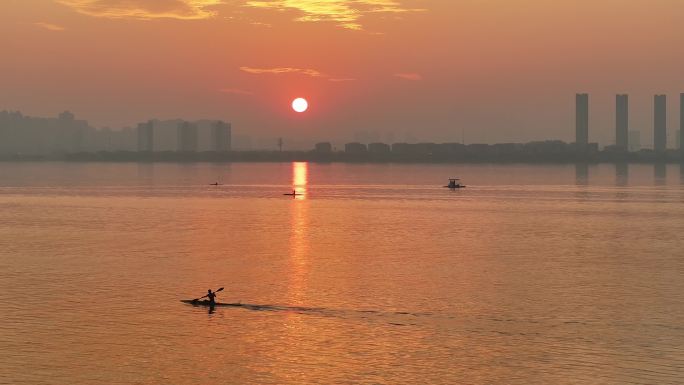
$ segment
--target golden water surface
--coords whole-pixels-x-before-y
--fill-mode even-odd
[[[21,384],[678,384],[684,382],[684,193],[680,166],[560,166],[275,164],[132,164],[5,163],[0,165],[0,383]],[[218,301],[254,305],[247,307],[218,307],[213,311],[180,303],[222,286]],[[442,187],[449,177],[461,177],[468,188],[452,191]]]

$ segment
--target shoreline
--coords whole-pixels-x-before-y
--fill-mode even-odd
[[[157,152],[114,151],[67,153],[47,155],[0,155],[0,162],[6,163],[17,162],[68,162],[83,163],[94,162],[117,163],[238,163],[249,162],[272,163],[307,162],[318,163],[385,164],[549,164],[684,164],[684,157],[679,151],[671,150],[665,153],[656,153],[652,151],[645,151],[625,153],[617,153],[604,151],[589,153],[548,153],[536,154],[520,153],[498,154],[450,153],[406,154],[365,152],[361,153],[301,151],[239,151],[217,152],[177,152],[173,151]]]

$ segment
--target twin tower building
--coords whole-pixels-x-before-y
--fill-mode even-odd
[[[654,95],[654,113],[653,148],[655,152],[663,153],[667,151],[666,104],[666,95]],[[627,151],[629,148],[628,111],[628,94],[616,95],[616,115],[615,146],[617,150]],[[589,145],[588,135],[589,131],[589,94],[576,94],[576,143],[579,149],[586,149]],[[680,96],[680,122],[679,149],[684,152],[684,107],[684,92]]]

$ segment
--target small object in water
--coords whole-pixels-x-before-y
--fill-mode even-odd
[[[456,178],[450,178],[449,180],[449,184],[445,186],[444,187],[452,189],[463,188],[467,187],[466,186],[460,183],[460,179]]]
[[[285,193],[282,195],[287,196],[299,196],[304,194],[301,193],[297,193],[296,190],[292,190],[292,193]]]

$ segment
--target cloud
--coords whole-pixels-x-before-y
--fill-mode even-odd
[[[414,73],[395,73],[394,76],[405,80],[416,81],[422,80],[422,76],[420,74]]]
[[[52,31],[64,31],[65,29],[64,27],[54,24],[43,22],[37,22],[33,25]]]
[[[328,75],[322,73],[316,70],[312,69],[308,69],[287,67],[265,68],[255,68],[243,66],[244,67],[239,67],[241,71],[253,74],[277,74],[296,73],[305,75],[313,77],[328,77]]]
[[[187,20],[211,18],[217,13],[206,8],[221,4],[223,0],[55,0],[56,2],[69,7],[79,13],[95,17],[116,18],[151,19],[158,18],[169,18]]]
[[[254,93],[250,91],[244,90],[237,88],[223,88],[219,90],[219,92],[232,94],[245,95],[253,95]]]
[[[356,81],[356,79],[352,78],[329,78],[328,80],[332,82],[341,82]]]
[[[374,14],[394,14],[425,11],[425,9],[410,8],[401,4],[406,0],[52,0],[68,7],[79,13],[95,17],[100,17],[116,19],[121,18],[143,19],[168,18],[185,20],[204,19],[216,16],[218,11],[212,7],[223,5],[282,11],[290,10],[300,14],[293,20],[304,22],[330,22],[347,29],[356,30],[362,30],[361,18]],[[256,21],[256,25],[270,26],[269,24]]]
[[[239,68],[241,71],[252,74],[299,74],[317,78],[324,78],[331,82],[344,82],[355,81],[358,79],[343,77],[332,77],[329,75],[314,69],[287,67],[263,68],[256,68],[244,66]]]
[[[263,22],[253,21],[249,23],[252,25],[259,26],[270,28],[272,27],[272,24]]]
[[[424,9],[413,9],[402,6],[401,0],[249,0],[245,2],[245,6],[256,8],[269,9],[273,9],[281,11],[286,10],[292,10],[299,11],[302,15],[295,19],[296,21],[307,22],[332,22],[341,27],[353,30],[362,30],[363,28],[360,19],[368,14],[395,13],[402,13],[424,11]]]

